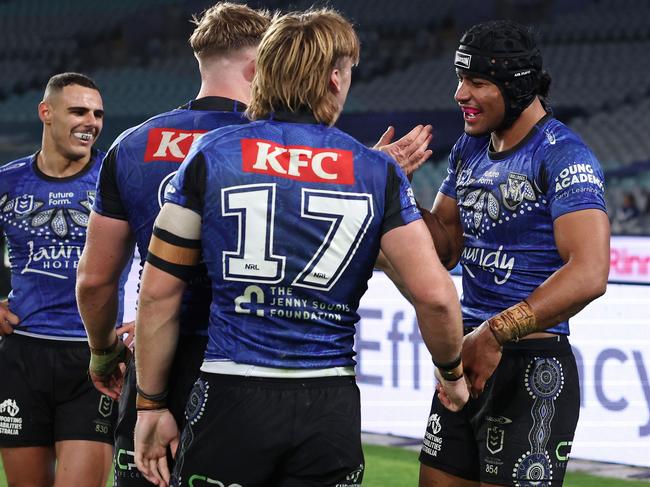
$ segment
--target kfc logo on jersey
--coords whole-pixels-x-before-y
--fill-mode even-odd
[[[149,131],[147,144],[144,157],[145,162],[163,161],[172,162],[182,162],[188,153],[193,143],[200,139],[207,132],[203,130],[183,130],[168,128],[154,128]]]
[[[308,182],[314,182],[338,184],[354,184],[354,170],[353,155],[351,151],[326,148],[317,148],[302,146],[282,146],[271,141],[256,139],[243,139],[241,143],[242,147],[243,171],[271,175]]]

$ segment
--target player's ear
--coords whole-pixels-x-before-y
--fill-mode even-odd
[[[39,119],[45,124],[51,123],[52,113],[52,109],[49,103],[45,102],[46,101],[41,101],[38,106],[38,111]]]
[[[341,79],[340,70],[335,67],[332,71],[330,77],[329,84],[329,88],[332,93],[337,94],[340,92],[341,83]]]
[[[249,61],[244,68],[243,74],[244,78],[247,82],[251,83],[255,74],[256,70],[256,61],[254,58]]]

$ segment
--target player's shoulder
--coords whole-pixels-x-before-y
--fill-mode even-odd
[[[30,155],[9,162],[3,165],[0,165],[0,174],[6,174],[4,175],[14,174],[18,172],[23,172],[29,169],[34,156]]]
[[[452,147],[451,154],[453,159],[466,159],[476,153],[485,154],[488,148],[490,139],[488,135],[484,136],[471,136],[465,133],[463,133]]]
[[[0,167],[0,189],[4,192],[8,190],[14,186],[16,180],[25,177],[26,173],[31,173],[31,167],[34,155],[30,155],[9,162],[1,166]]]
[[[597,163],[596,157],[584,142],[579,135],[560,121],[550,116],[545,122],[539,125],[539,135],[537,145],[537,154],[541,155],[543,159],[551,162],[568,157],[571,158],[589,159]]]

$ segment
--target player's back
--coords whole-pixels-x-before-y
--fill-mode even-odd
[[[137,246],[143,263],[146,256],[154,222],[163,202],[164,189],[176,172],[193,144],[208,131],[221,127],[248,122],[241,113],[245,106],[233,100],[219,97],[205,97],[191,102],[177,109],[155,116],[141,124],[124,132],[113,144],[106,156],[98,187],[98,196],[93,209],[103,215],[128,221],[136,237]],[[192,280],[184,297],[181,316],[183,333],[204,333],[207,326],[208,305],[211,299],[210,285],[204,272],[199,272]]]
[[[359,301],[366,289],[378,252],[382,234],[393,226],[419,218],[408,183],[394,161],[377,151],[369,149],[337,129],[314,123],[281,122],[276,119],[218,130],[206,135],[191,152],[167,194],[170,201],[193,209],[192,199],[199,199],[197,210],[202,213],[203,254],[213,286],[207,359],[286,368],[319,368],[353,365],[353,339]]]

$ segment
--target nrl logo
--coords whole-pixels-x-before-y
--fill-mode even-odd
[[[14,211],[18,216],[26,215],[32,212],[34,208],[34,199],[33,195],[29,195],[25,194],[25,195],[18,197],[15,202]]]
[[[502,451],[504,444],[504,430],[498,427],[494,426],[488,428],[487,432],[486,445],[488,450],[491,454],[495,454]]]
[[[109,417],[112,412],[114,401],[109,397],[105,395],[102,395],[99,402],[98,412],[104,417]]]

